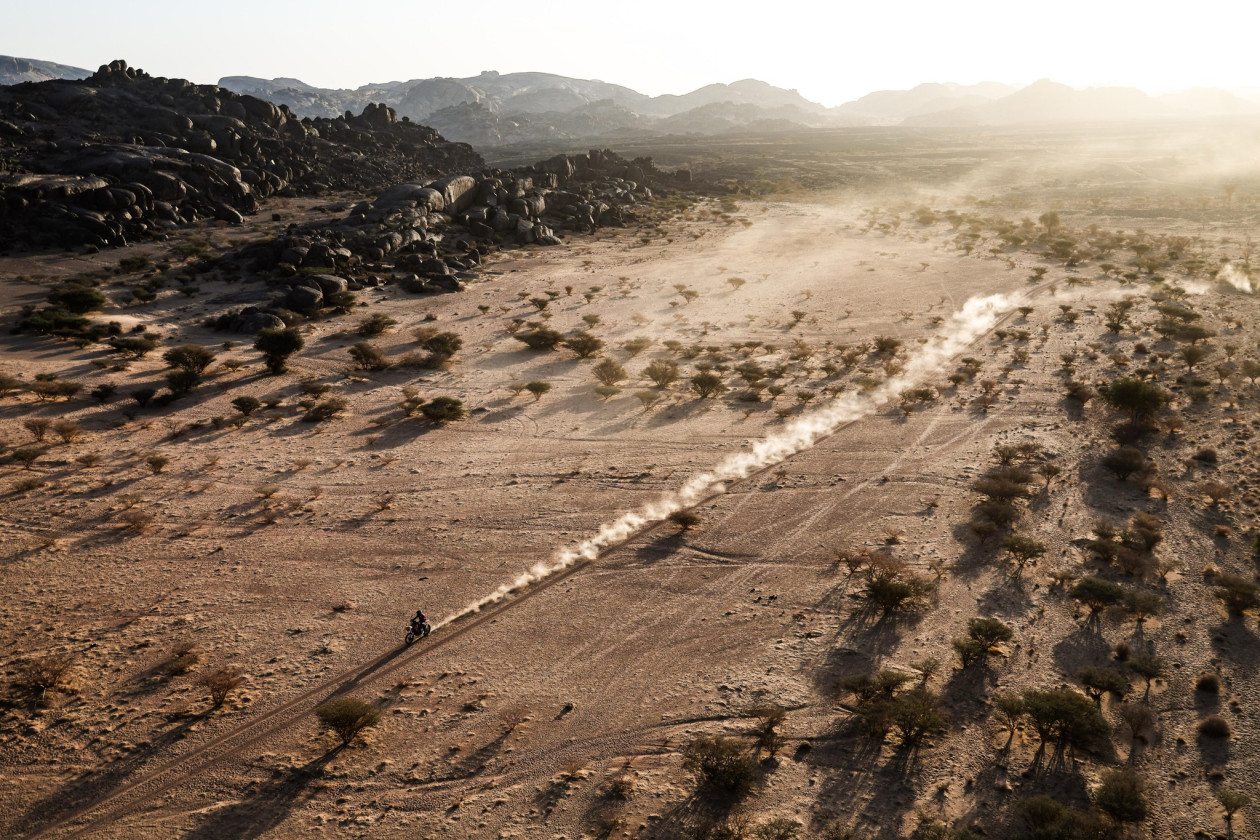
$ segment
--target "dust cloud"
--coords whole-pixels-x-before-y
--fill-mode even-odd
[[[1022,296],[991,295],[971,298],[948,319],[939,335],[909,356],[903,371],[868,392],[845,393],[820,408],[792,420],[784,429],[751,444],[750,449],[728,456],[709,471],[694,476],[675,491],[602,525],[591,538],[559,550],[549,561],[541,561],[497,589],[437,623],[435,629],[482,610],[584,560],[593,560],[603,551],[621,543],[677,511],[684,510],[724,491],[727,483],[737,481],[810,448],[842,426],[872,414],[907,388],[913,387],[938,370],[945,362],[962,352],[1022,301]]]

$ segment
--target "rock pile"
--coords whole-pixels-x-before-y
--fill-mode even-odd
[[[393,282],[414,293],[458,291],[475,278],[484,256],[503,247],[560,244],[563,231],[587,233],[599,227],[623,225],[635,219],[638,208],[653,198],[653,189],[667,188],[678,177],[658,171],[649,159],[626,160],[610,151],[595,150],[583,155],[560,155],[532,167],[397,184],[381,192],[374,200],[355,204],[343,218],[292,229],[287,235],[244,246],[225,261],[243,276],[263,278],[275,289],[269,301],[221,316],[213,325],[243,333],[315,316],[324,308],[345,306],[345,293]]]
[[[359,117],[348,113],[336,119],[297,119],[288,109],[252,96],[178,79],[156,78],[116,60],[82,81],[60,80],[0,87],[0,242],[24,247],[119,246],[131,239],[154,235],[197,220],[211,218],[239,224],[267,196],[311,194],[331,190],[376,191],[389,184],[481,169],[485,163],[470,146],[446,142],[435,130],[397,119],[394,110],[383,105],[369,105]]]

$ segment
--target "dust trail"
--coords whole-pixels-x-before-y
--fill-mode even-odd
[[[551,560],[539,562],[513,580],[434,625],[436,629],[489,606],[583,560],[594,559],[606,548],[619,544],[645,528],[724,490],[727,482],[739,480],[805,450],[846,423],[871,414],[902,391],[917,384],[993,327],[1002,316],[1020,303],[1022,296],[993,295],[971,298],[951,318],[934,339],[911,354],[902,373],[887,380],[869,392],[855,392],[842,395],[818,409],[794,419],[783,430],[753,443],[749,449],[729,456],[710,471],[693,476],[677,490],[601,526],[596,534],[580,543],[559,550]]]
[[[1217,275],[1217,280],[1228,284],[1238,290],[1248,294],[1255,293],[1255,288],[1249,275],[1245,268],[1240,268],[1232,262],[1225,264]]]

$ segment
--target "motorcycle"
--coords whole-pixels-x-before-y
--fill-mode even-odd
[[[405,637],[405,645],[410,646],[418,637],[422,638],[427,636],[431,633],[432,629],[430,622],[426,619],[418,628],[413,624],[408,625]]]

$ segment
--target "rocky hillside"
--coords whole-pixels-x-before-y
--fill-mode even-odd
[[[376,191],[393,184],[481,170],[485,163],[469,146],[446,141],[436,130],[399,119],[391,107],[368,104],[359,116],[299,119],[287,107],[213,86],[153,77],[118,60],[81,81],[59,80],[0,89],[0,241],[21,246],[116,245],[208,217],[239,224],[266,196],[316,194],[330,190]]]
[[[81,68],[45,61],[7,56],[0,56],[0,85],[12,85],[28,82],[39,82],[57,79],[82,79],[91,75],[91,71]]]

